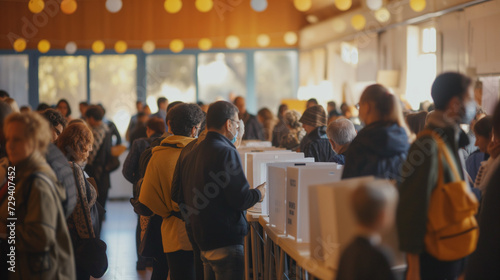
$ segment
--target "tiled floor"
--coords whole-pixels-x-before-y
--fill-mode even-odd
[[[108,247],[107,252],[109,268],[106,274],[100,279],[107,280],[149,280],[151,277],[151,269],[144,271],[136,271],[136,261],[135,236],[136,216],[131,205],[128,201],[108,201],[106,207],[107,208],[106,219],[104,223],[101,237],[106,243]]]

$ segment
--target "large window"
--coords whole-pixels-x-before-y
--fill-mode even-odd
[[[106,110],[106,118],[112,120],[116,125],[121,135],[124,136],[130,119],[135,112],[135,103],[137,99],[136,78],[137,59],[135,55],[94,55],[90,57],[90,99],[92,103],[100,103],[104,105]]]
[[[294,51],[257,51],[255,55],[256,88],[258,109],[266,107],[276,114],[282,99],[294,99],[296,95],[297,80],[296,82],[297,62],[297,53]]]
[[[157,111],[157,106],[156,101],[158,97],[167,97],[169,101],[196,102],[196,84],[195,79],[196,63],[196,59],[194,55],[149,55],[146,60],[147,94],[147,102],[153,113]]]
[[[4,90],[8,92],[10,96],[16,100],[19,106],[28,105],[28,66],[29,60],[28,55],[0,55],[0,89]]]
[[[39,58],[39,103],[43,102],[53,106],[61,99],[66,99],[69,103],[72,110],[71,117],[76,118],[80,117],[78,102],[87,101],[87,76],[86,74],[87,60],[86,56],[45,56]]]
[[[198,74],[199,100],[207,104],[219,100],[229,100],[237,96],[246,96],[247,92],[246,79],[246,55],[243,53],[201,53],[198,57]]]

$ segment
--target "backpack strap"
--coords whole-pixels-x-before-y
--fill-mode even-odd
[[[456,180],[461,180],[461,177],[455,162],[452,157],[448,147],[445,143],[440,135],[436,132],[430,129],[426,129],[419,133],[418,138],[425,136],[430,136],[437,143],[439,159],[443,158],[449,165]],[[443,164],[441,160],[438,161],[439,171],[438,180],[444,185],[444,169]]]

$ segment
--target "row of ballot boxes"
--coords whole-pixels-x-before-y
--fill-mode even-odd
[[[343,166],[332,163],[316,163],[313,158],[305,158],[304,154],[270,147],[247,147],[239,149],[242,162],[250,187],[254,188],[267,181],[266,196],[262,203],[258,203],[248,211],[269,215],[269,224],[279,233],[300,242],[309,243],[312,257],[324,263],[330,268],[337,269],[339,259],[342,251],[356,235],[357,227],[353,212],[350,204],[352,191],[357,187],[376,178],[366,177],[347,180],[341,180]],[[397,235],[394,228],[382,238],[383,244],[392,249],[398,267],[405,264],[404,256],[397,249]]]

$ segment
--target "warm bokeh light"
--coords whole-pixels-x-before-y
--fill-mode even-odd
[[[44,40],[39,41],[38,46],[38,50],[42,53],[47,53],[50,49],[51,45],[50,47],[50,43],[49,41],[44,39]]]
[[[352,0],[335,0],[335,2],[334,3],[337,8],[338,9],[342,11],[346,11],[351,8],[352,4]]]
[[[297,10],[304,12],[308,10],[312,7],[312,0],[294,0],[294,4]]]
[[[363,29],[364,28],[366,24],[366,20],[364,16],[360,14],[357,14],[351,18],[351,24],[354,29],[359,31]]]
[[[107,10],[112,13],[116,13],[120,11],[123,5],[122,1],[120,0],[107,0],[105,4]]]
[[[289,31],[291,32],[286,32],[284,35],[284,40],[287,45],[295,45],[297,43],[298,39],[297,33]]]
[[[214,3],[213,4],[213,0],[196,0],[195,5],[198,10],[198,11],[202,12],[206,12],[210,11],[213,7]]]
[[[94,53],[98,54],[102,53],[105,49],[105,45],[103,41],[99,40],[96,40],[92,45],[92,49]]]
[[[13,48],[16,52],[21,52],[25,50],[26,48],[27,43],[25,39],[23,38],[19,38],[14,41]]]
[[[426,1],[424,0],[410,0],[410,7],[416,12],[420,12],[424,10],[426,6]]]
[[[347,25],[345,21],[341,19],[335,19],[332,23],[333,29],[335,32],[340,33],[344,32],[346,29]]]
[[[388,12],[387,8],[382,8],[376,11],[375,12],[375,16],[376,20],[382,23],[388,22],[389,21],[391,16],[389,10]]]
[[[240,43],[240,41],[238,37],[233,35],[227,37],[225,42],[227,47],[227,48],[232,49],[237,49],[239,47]]]
[[[253,10],[257,12],[261,12],[267,9],[268,4],[267,0],[251,0],[251,2],[250,4]]]
[[[36,14],[39,13],[44,10],[45,5],[43,0],[30,0],[28,6],[28,7],[31,12]]]
[[[270,44],[270,40],[271,42],[270,36],[266,34],[262,34],[257,37],[257,42],[258,46],[263,47],[268,47]]]
[[[170,50],[175,53],[177,53],[181,52],[184,48],[184,44],[182,40],[178,39],[175,39],[170,42]]]
[[[164,4],[164,6],[165,10],[169,13],[176,13],[180,11],[182,7],[182,1],[180,0],[166,0]]]
[[[212,45],[212,41],[210,39],[206,38],[203,38],[199,40],[198,45],[199,49],[205,51],[211,49]]]
[[[383,7],[383,0],[366,0],[366,4],[369,9],[373,11],[376,11]]]
[[[60,7],[62,12],[69,15],[69,14],[73,14],[76,10],[77,8],[77,4],[75,0],[63,0]]]
[[[65,50],[67,54],[74,54],[77,50],[77,46],[75,42],[68,42],[65,47]]]
[[[147,41],[143,43],[142,49],[144,53],[149,54],[154,52],[156,47],[154,42],[152,41]]]
[[[115,43],[115,50],[116,52],[122,54],[120,53],[125,53],[127,50],[127,43],[124,41],[120,40]]]

